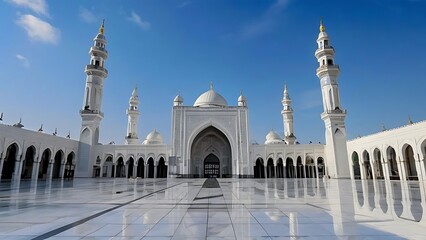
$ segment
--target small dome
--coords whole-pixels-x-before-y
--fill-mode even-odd
[[[179,95],[178,95],[174,98],[174,102],[181,102],[179,103],[183,102],[183,98]]]
[[[224,97],[222,96],[218,93],[213,90],[213,86],[211,85],[209,90],[198,97],[193,106],[196,107],[224,107],[228,106],[228,104]]]
[[[246,102],[247,101],[246,97],[241,94],[238,98],[238,102]]]
[[[144,145],[151,144],[164,144],[163,141],[163,139],[160,133],[155,130],[154,130],[148,134],[146,138],[143,142],[142,144],[146,144]]]
[[[266,135],[266,139],[265,144],[282,144],[284,143],[283,139],[274,131],[272,130]]]

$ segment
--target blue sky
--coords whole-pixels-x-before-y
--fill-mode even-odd
[[[363,0],[359,1],[301,0],[199,0],[87,1],[1,0],[0,5],[0,27],[3,33],[0,38],[0,112],[4,112],[4,124],[18,123],[20,116],[26,129],[37,130],[43,122],[45,132],[52,133],[56,127],[59,135],[64,136],[70,131],[72,138],[77,139],[81,121],[78,111],[82,108],[85,79],[84,67],[89,61],[88,51],[101,22],[105,17],[109,56],[106,65],[109,75],[104,84],[103,110],[106,116],[101,124],[101,142],[123,143],[126,130],[127,117],[125,113],[133,87],[137,84],[139,88],[141,115],[139,129],[140,141],[154,128],[162,134],[166,142],[170,141],[172,100],[178,92],[183,96],[185,105],[192,105],[198,96],[209,88],[212,81],[216,90],[225,97],[230,105],[235,105],[241,90],[248,99],[252,140],[262,143],[268,131],[273,129],[282,134],[281,100],[284,82],[287,82],[295,113],[295,135],[301,143],[324,141],[324,124],[320,118],[322,107],[320,84],[315,74],[317,63],[314,55],[320,15],[322,16],[336,53],[335,62],[340,65],[341,73],[339,81],[342,106],[347,109],[347,130],[349,139],[380,131],[382,123],[388,129],[406,124],[409,114],[414,122],[426,119],[425,101],[426,75],[426,0]]]

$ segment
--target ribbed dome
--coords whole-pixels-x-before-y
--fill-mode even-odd
[[[142,144],[164,144],[163,141],[163,139],[160,133],[155,130],[154,130],[148,134],[146,138],[143,142]]]
[[[266,135],[266,139],[265,144],[280,144],[284,143],[284,142],[278,134],[272,130]]]
[[[193,106],[196,107],[224,107],[228,106],[228,104],[226,100],[218,93],[213,90],[213,86],[211,84],[210,90],[200,95],[195,102]]]

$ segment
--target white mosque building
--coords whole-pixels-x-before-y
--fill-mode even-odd
[[[319,65],[316,71],[321,86],[324,110],[321,116],[325,124],[326,144],[297,144],[293,125],[293,113],[289,91],[285,85],[282,103],[283,107],[282,112],[285,134],[283,138],[273,131],[268,133],[264,144],[250,144],[249,108],[246,99],[241,93],[234,105],[229,105],[227,100],[214,90],[213,85],[198,97],[194,104],[185,105],[184,100],[179,94],[173,100],[171,144],[166,144],[158,131],[154,130],[142,142],[137,135],[139,112],[138,88],[134,89],[129,100],[127,131],[124,141],[125,145],[112,144],[103,145],[99,143],[100,123],[104,116],[102,111],[103,81],[107,78],[108,72],[105,65],[108,55],[103,23],[94,40],[94,44],[90,49],[90,61],[84,70],[87,74],[83,106],[80,112],[82,121],[79,141],[44,133],[42,128],[38,131],[26,130],[20,122],[12,126],[0,123],[0,166],[1,180],[21,181],[23,179],[43,179],[85,177],[115,177],[165,178],[180,177],[203,178],[211,177],[226,178],[321,178],[325,176],[332,178],[373,179],[426,180],[426,121],[408,124],[402,127],[347,141],[345,124],[346,110],[341,106],[338,84],[338,77],[340,70],[334,59],[335,50],[330,44],[330,39],[322,22],[317,40],[318,48],[314,53]]]

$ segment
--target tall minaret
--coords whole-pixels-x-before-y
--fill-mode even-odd
[[[291,106],[291,99],[288,93],[287,85],[285,83],[284,90],[284,95],[282,101],[283,109],[281,112],[282,116],[283,114],[284,133],[285,139],[288,144],[294,144],[296,138],[294,134],[293,115],[293,110]]]
[[[127,133],[125,139],[125,143],[128,144],[137,144],[138,142],[138,133],[137,135],[138,129],[138,120],[140,113],[138,109],[139,102],[138,95],[137,87],[135,87],[129,100],[129,107],[127,110],[128,120]]]
[[[326,150],[326,162],[327,174],[333,178],[349,178],[350,176],[348,157],[347,152],[345,123],[346,111],[342,109],[340,102],[338,83],[337,79],[340,72],[339,66],[334,63],[334,57],[335,53],[334,49],[330,44],[330,39],[325,31],[325,27],[321,20],[320,27],[320,32],[317,40],[318,48],[315,53],[319,66],[315,72],[320,80],[323,100],[324,111],[321,116],[325,123],[326,141],[325,152]]]
[[[82,125],[80,135],[79,160],[77,166],[77,174],[82,177],[89,177],[92,171],[94,158],[91,155],[91,146],[98,144],[99,138],[99,128],[100,122],[104,116],[101,110],[103,91],[103,82],[107,76],[108,72],[105,68],[105,61],[109,55],[105,47],[107,43],[104,34],[104,21],[99,30],[99,32],[94,39],[94,44],[90,49],[89,53],[90,55],[90,63],[85,67],[86,81],[83,106],[80,112],[82,120]]]

